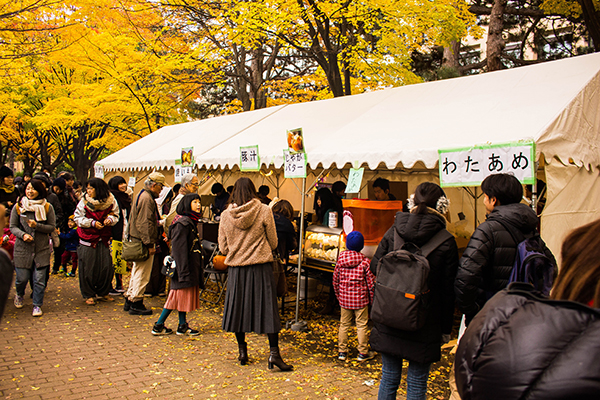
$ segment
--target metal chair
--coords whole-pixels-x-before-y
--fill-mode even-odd
[[[202,240],[202,246],[204,258],[208,262],[205,262],[204,275],[205,273],[204,288],[200,292],[200,300],[214,304],[219,304],[223,296],[226,287],[228,275],[227,273],[227,269],[217,269],[214,265],[214,259],[216,255],[218,255],[218,244],[206,240]],[[203,295],[206,293],[217,295],[217,300],[210,300],[212,299]],[[208,288],[209,282],[214,282],[216,287],[213,289]]]

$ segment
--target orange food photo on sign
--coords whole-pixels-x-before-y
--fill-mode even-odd
[[[289,149],[295,152],[301,152],[304,150],[302,132],[300,131],[288,131],[287,142],[288,140],[288,145]]]

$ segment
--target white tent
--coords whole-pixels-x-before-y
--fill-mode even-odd
[[[99,162],[106,169],[122,169],[167,168],[173,165],[181,148],[193,146],[197,167],[212,170],[228,170],[239,164],[239,146],[258,145],[262,164],[279,169],[283,163],[283,149],[287,147],[285,131],[302,127],[309,168],[342,168],[358,164],[379,170],[410,169],[420,165],[431,170],[437,165],[439,148],[465,147],[487,143],[506,143],[533,138],[536,144],[536,156],[545,172],[548,185],[548,200],[542,218],[542,235],[556,255],[567,230],[600,217],[596,199],[600,196],[600,182],[598,178],[600,129],[600,53],[473,76],[420,84],[327,100],[276,107],[163,128]]]

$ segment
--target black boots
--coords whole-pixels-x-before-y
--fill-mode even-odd
[[[271,347],[270,349],[270,353],[268,361],[268,367],[269,369],[273,369],[273,365],[275,365],[282,371],[291,371],[293,368],[293,366],[286,364],[281,357],[278,347]]]
[[[141,300],[133,302],[129,302],[129,314],[134,315],[150,315],[152,314],[152,310],[145,307],[142,300]],[[127,302],[124,308],[124,310],[127,305]]]
[[[248,362],[247,343],[243,342],[245,343],[238,343],[239,349],[239,354],[238,361],[239,359],[241,365],[246,365]]]

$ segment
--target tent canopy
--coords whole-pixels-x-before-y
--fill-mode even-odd
[[[533,139],[537,145],[537,158],[543,153],[547,162],[556,157],[566,164],[575,164],[591,170],[600,164],[600,129],[600,53],[478,75],[388,89],[357,95],[306,103],[286,105],[165,127],[98,162],[108,170],[120,169],[173,168],[183,147],[193,147],[197,167],[212,169],[230,169],[239,164],[239,146],[258,145],[261,163],[279,168],[283,165],[283,150],[287,148],[286,130],[302,127],[308,164],[310,168],[365,164],[373,170],[382,163],[391,170],[399,165],[409,169],[419,161],[429,168],[436,167],[439,148],[467,147],[487,143],[504,143]]]

